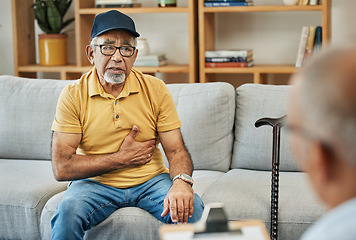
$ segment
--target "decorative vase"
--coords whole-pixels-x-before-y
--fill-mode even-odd
[[[148,55],[150,54],[150,50],[148,42],[146,38],[139,38],[137,39],[137,43],[138,55],[141,56]]]
[[[40,34],[38,35],[38,39],[39,55],[40,65],[51,66],[62,65],[66,65],[67,63],[67,34]]]
[[[283,0],[283,3],[286,5],[297,5],[299,1],[300,0]]]

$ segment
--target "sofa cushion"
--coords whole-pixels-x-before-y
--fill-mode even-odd
[[[192,157],[194,169],[208,170],[227,171],[231,163],[233,136],[233,126],[235,110],[235,94],[233,86],[227,83],[203,83],[199,84],[169,84],[167,85],[173,97],[182,125],[181,131],[186,145]]]
[[[37,159],[41,160],[50,159],[51,137],[51,126],[55,115],[57,100],[62,88],[70,81],[64,81],[32,79],[9,76],[0,76],[0,158],[31,159]]]
[[[225,173],[224,172],[205,170],[195,170],[193,173],[193,177],[194,181],[193,188],[195,192],[196,193],[201,197],[203,196],[205,192],[209,191],[210,186],[223,176],[224,176]]]
[[[273,118],[279,118],[286,114],[288,94],[291,86],[260,85],[261,84],[245,84],[236,89],[236,107],[235,130],[235,137],[232,162],[231,168],[239,168],[261,170],[271,170],[272,162],[272,157],[273,131],[271,126],[263,126],[256,128],[254,124],[258,119],[266,117]],[[298,166],[294,160],[294,156],[290,146],[287,132],[282,128],[281,132],[280,151],[280,171],[299,171]]]
[[[48,199],[57,193],[65,190],[67,185],[65,182],[59,183],[54,179],[51,167],[51,162],[47,161],[29,160],[0,159],[0,235],[2,239],[23,239],[25,235],[27,239],[40,239],[40,231],[39,226],[41,213],[44,206]]]
[[[268,171],[259,171],[239,169],[232,169],[209,187],[209,191],[205,192],[202,198],[205,204],[215,202],[222,202],[229,220],[260,219],[265,222],[268,230],[270,226],[270,199],[271,173]],[[280,172],[280,179],[279,206],[279,216],[278,220],[279,230],[279,239],[299,239],[302,233],[325,212],[325,208],[315,195],[309,184],[306,173],[296,172]]]

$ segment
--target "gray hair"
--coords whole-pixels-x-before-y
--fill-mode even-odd
[[[97,43],[98,37],[95,37],[91,40],[90,45],[93,51],[95,51],[95,46]],[[134,47],[137,47],[137,38],[133,36],[134,42]]]
[[[327,144],[339,156],[353,165],[356,165],[356,62],[356,47],[341,47],[329,49],[310,60],[304,68],[298,73],[294,79],[299,87],[298,92],[298,99],[293,99],[300,106],[304,119],[302,127],[309,132],[312,136]]]

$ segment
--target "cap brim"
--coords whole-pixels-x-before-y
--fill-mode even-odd
[[[94,36],[92,38],[100,36],[102,34],[111,30],[118,30],[120,29],[125,30],[129,32],[135,37],[136,37],[136,38],[140,36],[140,34],[136,32],[131,30],[131,29],[119,27],[111,27],[113,28],[109,28],[102,31],[98,33]]]

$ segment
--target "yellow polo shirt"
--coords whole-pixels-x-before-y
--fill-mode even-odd
[[[118,151],[124,139],[129,133],[134,125],[139,126],[139,132],[136,137],[136,141],[146,141],[154,138],[158,139],[158,132],[162,132],[180,128],[181,124],[171,95],[164,82],[152,76],[143,74],[137,70],[133,69],[127,79],[121,93],[116,99],[111,95],[105,92],[98,79],[95,66],[91,71],[85,74],[77,81],[66,86],[63,90],[59,98],[55,118],[52,127],[53,131],[68,133],[79,133],[83,135],[76,153],[86,155],[103,154],[112,153]],[[162,154],[157,147],[153,154],[153,159],[148,163],[144,165],[136,167],[128,167],[120,169],[92,178],[92,179],[107,185],[118,188],[127,188],[138,185],[148,180],[157,175],[168,171],[163,162]]]

